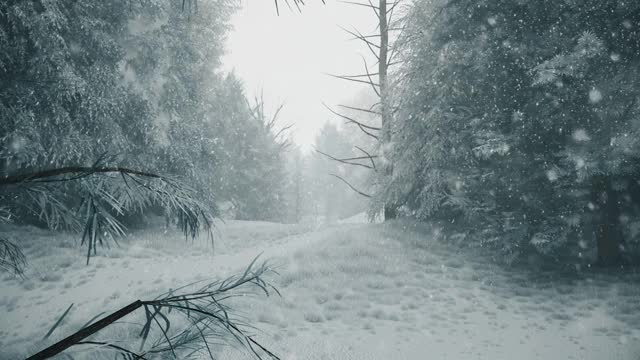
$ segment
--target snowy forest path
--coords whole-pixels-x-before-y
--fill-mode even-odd
[[[310,236],[316,240],[296,249],[291,248],[284,254],[275,254],[283,264],[277,283],[283,298],[249,300],[246,305],[257,315],[257,326],[273,337],[264,340],[284,359],[367,359],[541,359],[636,359],[640,351],[640,331],[637,320],[638,307],[629,308],[640,293],[637,278],[614,278],[595,273],[578,276],[549,272],[506,269],[471,251],[465,251],[434,241],[440,235],[434,229],[396,222],[387,224],[337,225]],[[224,353],[224,359],[245,359],[237,354]]]
[[[32,353],[38,347],[32,340],[40,338],[70,304],[75,303],[66,323],[55,332],[68,334],[100,312],[113,310],[134,300],[151,298],[169,289],[199,280],[223,278],[241,270],[257,256],[277,266],[280,275],[271,278],[283,297],[251,297],[239,300],[237,305],[260,330],[257,337],[285,360],[304,359],[506,359],[636,359],[640,351],[640,282],[637,277],[611,276],[594,273],[578,277],[549,272],[528,272],[496,266],[483,256],[444,245],[436,240],[438,232],[427,227],[421,228],[398,222],[387,224],[339,224],[313,229],[291,225],[254,222],[229,222],[218,227],[215,253],[203,242],[188,244],[176,240],[174,233],[163,236],[149,232],[135,234],[122,249],[113,249],[93,258],[89,266],[83,265],[80,250],[49,239],[52,247],[31,261],[33,271],[27,280],[5,278],[0,283],[0,360],[5,350],[15,348]],[[220,359],[250,359],[247,355],[224,349]],[[33,230],[33,242],[42,241]]]
[[[32,229],[17,229],[16,237],[23,238],[30,262],[29,271],[25,279],[6,276],[0,283],[0,348],[22,348],[33,343],[33,339],[40,339],[70,305],[75,304],[65,320],[65,325],[55,332],[60,335],[71,332],[99,313],[113,311],[138,299],[147,300],[167,291],[196,281],[221,279],[241,271],[259,255],[262,262],[277,257],[288,256],[319,241],[335,237],[337,229],[333,226],[311,232],[310,228],[260,222],[243,222],[231,221],[224,224],[218,224],[215,232],[213,252],[205,238],[193,243],[187,242],[176,232],[165,233],[161,230],[148,230],[135,233],[119,248],[103,249],[85,266],[80,250],[69,242],[68,235],[53,235],[49,232]],[[31,249],[31,245],[40,242],[46,244],[47,249],[37,248]],[[32,353],[40,345],[33,345]]]

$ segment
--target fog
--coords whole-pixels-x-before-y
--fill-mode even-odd
[[[271,2],[243,0],[242,7],[233,17],[231,23],[232,27],[226,43],[227,53],[223,61],[225,68],[235,71],[243,81],[249,94],[264,91],[269,104],[286,103],[281,116],[283,122],[296,124],[292,134],[295,142],[306,150],[310,150],[320,129],[326,121],[342,122],[329,112],[321,103],[332,105],[351,102],[366,90],[359,84],[342,81],[328,75],[355,75],[363,72],[362,57],[372,58],[365,47],[341,28],[357,28],[369,32],[375,29],[376,23],[371,11],[337,2],[322,3],[310,2],[301,11],[289,10],[285,5],[278,14]]]
[[[408,359],[638,359],[640,349],[640,1],[377,0],[366,1],[308,0],[208,0],[106,1],[24,0],[0,2],[0,360],[29,359],[282,359]]]

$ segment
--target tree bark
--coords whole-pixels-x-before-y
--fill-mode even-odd
[[[50,358],[62,352],[86,338],[92,335],[139,308],[145,304],[139,300],[136,301],[128,305],[92,324],[65,338],[32,356],[29,357],[25,360],[42,360]]]
[[[379,0],[379,25],[380,45],[378,67],[380,95],[381,131],[382,131],[381,138],[383,145],[390,141],[390,129],[391,115],[389,109],[388,76],[388,53],[389,41],[387,0]],[[397,218],[397,210],[395,204],[386,203],[384,207],[384,211],[383,215],[385,221]],[[393,164],[387,164],[383,170],[385,176],[392,176],[393,170]]]
[[[388,204],[384,206],[384,219],[385,221],[395,219],[397,218],[397,210],[395,206]]]
[[[615,266],[622,264],[622,257],[621,248],[623,241],[623,237],[620,225],[620,207],[617,194],[612,185],[612,179],[609,177],[599,177],[593,180],[592,191],[592,200],[596,206],[596,215],[594,219],[595,236],[597,249],[597,264],[601,266]]]

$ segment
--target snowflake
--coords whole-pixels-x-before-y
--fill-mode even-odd
[[[578,129],[573,132],[572,137],[576,142],[583,142],[591,140],[591,139],[586,130],[582,129]]]
[[[600,91],[598,89],[594,88],[589,91],[589,99],[592,104],[594,104],[600,102],[602,99],[602,95]]]

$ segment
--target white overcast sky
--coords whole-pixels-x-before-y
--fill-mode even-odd
[[[229,35],[227,43],[227,55],[224,61],[226,70],[233,70],[243,80],[249,97],[263,88],[268,107],[274,108],[280,103],[286,103],[280,118],[281,124],[294,123],[293,140],[307,150],[313,143],[318,131],[326,121],[340,121],[321,105],[349,104],[359,93],[365,91],[365,84],[357,84],[330,77],[326,73],[350,75],[363,73],[362,54],[370,61],[371,57],[357,41],[349,40],[350,36],[338,27],[351,28],[355,26],[363,33],[375,30],[375,18],[369,9],[341,3],[335,0],[327,0],[324,6],[320,0],[308,0],[300,13],[297,9],[289,10],[282,0],[278,17],[272,0],[241,0],[242,7],[232,19],[233,30]]]

